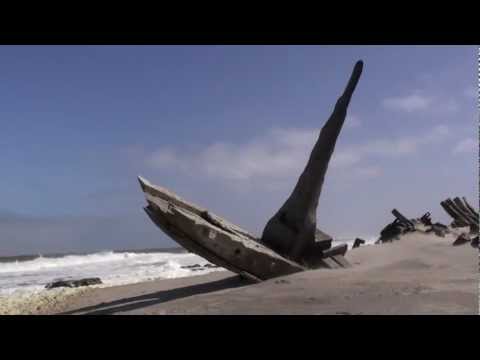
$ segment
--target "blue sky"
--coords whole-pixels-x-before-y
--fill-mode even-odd
[[[478,208],[478,163],[477,47],[469,46],[0,46],[0,144],[2,151],[0,158],[0,255],[27,253],[173,246],[173,242],[156,229],[143,212],[144,199],[136,180],[138,174],[181,195],[258,234],[268,219],[286,199],[302,170],[319,130],[328,117],[349,76],[355,61],[364,59],[364,72],[353,98],[324,186],[318,212],[318,227],[338,238],[377,235],[383,226],[392,220],[391,209],[395,207],[411,218],[430,210],[435,221],[449,222],[438,202],[449,196],[465,196]]]

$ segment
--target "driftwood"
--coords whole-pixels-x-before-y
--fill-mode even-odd
[[[164,188],[152,185],[146,179],[138,178],[148,204],[144,209],[153,222],[170,237],[188,250],[199,255],[212,263],[237,273],[251,280],[258,281],[319,267],[336,268],[350,266],[343,256],[347,249],[346,245],[331,248],[332,237],[316,228],[316,211],[325,175],[339,134],[345,120],[348,106],[363,69],[363,61],[358,61],[355,66],[343,95],[338,99],[332,114],[322,129],[305,168],[289,198],[276,214],[269,220],[259,240],[248,232],[203,208],[186,201]]]
[[[394,209],[393,208],[392,213],[401,224],[410,229],[414,229],[415,227],[413,222],[409,220],[398,211],[399,210]]]

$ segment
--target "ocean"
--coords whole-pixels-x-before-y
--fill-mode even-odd
[[[99,277],[105,286],[123,285],[159,279],[167,279],[206,274],[215,271],[221,271],[225,269],[218,267],[208,267],[212,265],[204,259],[180,248],[174,249],[153,249],[106,251],[82,254],[61,254],[27,255],[8,257],[0,257],[0,296],[19,295],[43,291],[46,284],[53,281],[94,277]],[[336,240],[333,245],[347,243],[351,249],[353,239]],[[366,245],[375,243],[375,238],[366,238]]]
[[[148,250],[112,251],[105,251],[86,254],[67,254],[33,255],[0,258],[0,296],[11,295],[22,293],[37,292],[43,290],[46,284],[53,281],[94,277],[99,277],[102,281],[104,286],[111,286],[128,284],[158,279],[166,279],[205,274],[209,272],[223,270],[222,268],[205,268],[204,265],[209,264],[205,259],[181,249],[146,249]],[[197,264],[202,266],[189,268],[187,267]]]

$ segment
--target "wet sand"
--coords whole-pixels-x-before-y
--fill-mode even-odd
[[[106,288],[90,288],[47,307],[38,309],[38,314],[150,314],[154,315],[175,314],[388,314],[479,314],[479,252],[468,244],[455,247],[451,245],[456,237],[448,236],[444,238],[418,233],[412,233],[393,243],[361,247],[347,252],[346,257],[352,264],[353,268],[330,270],[324,269],[299,273],[255,284],[249,284],[231,272],[223,271],[200,276],[167,280],[161,280],[129,285]]]

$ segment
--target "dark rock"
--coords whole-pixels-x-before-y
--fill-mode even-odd
[[[49,289],[61,287],[66,287],[73,288],[93,285],[102,284],[102,282],[100,278],[83,278],[85,279],[73,280],[60,280],[49,283],[44,288]]]
[[[352,247],[353,248],[361,247],[359,246],[365,244],[365,240],[364,240],[360,238],[356,238]]]
[[[203,267],[199,264],[195,264],[193,265],[189,265],[181,266],[181,268],[186,269],[191,269]]]
[[[459,235],[455,241],[454,240],[453,246],[457,246],[462,245],[466,243],[471,241],[467,234],[462,234],[460,235]]]
[[[220,266],[213,264],[208,263],[203,266],[206,268],[217,268]]]

